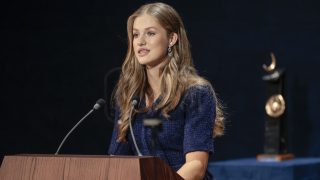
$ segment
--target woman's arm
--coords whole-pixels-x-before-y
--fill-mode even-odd
[[[209,155],[208,152],[202,151],[197,151],[193,152],[190,152],[186,154],[186,163],[176,172],[185,179],[188,180],[199,180],[203,179],[205,174],[208,162]]]
[[[186,179],[191,180],[203,179],[205,175],[207,167],[209,157],[209,153],[213,153],[214,150],[213,133],[216,109],[215,102],[215,98],[213,95],[213,89],[209,86],[195,86],[188,89],[186,95],[184,102],[186,106],[186,117],[184,129],[183,151],[185,155],[186,160],[184,165],[179,169],[177,173]]]

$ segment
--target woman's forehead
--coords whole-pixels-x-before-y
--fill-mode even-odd
[[[157,29],[163,29],[163,28],[155,17],[147,14],[143,14],[135,18],[133,25],[133,30],[143,30],[152,28]]]

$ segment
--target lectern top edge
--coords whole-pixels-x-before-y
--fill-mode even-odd
[[[5,155],[8,156],[22,156],[37,157],[41,156],[42,157],[68,157],[85,158],[128,158],[128,159],[132,158],[136,159],[137,158],[141,159],[148,158],[157,158],[153,156],[138,156],[120,155],[115,155],[117,156],[111,155],[90,155],[72,154],[61,154],[57,155],[51,154],[13,154],[11,155]]]

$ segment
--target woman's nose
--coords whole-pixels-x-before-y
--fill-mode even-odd
[[[141,46],[146,44],[145,38],[142,36],[141,36],[138,41],[138,45]]]

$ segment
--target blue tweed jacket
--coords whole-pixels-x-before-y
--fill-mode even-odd
[[[195,85],[187,89],[176,108],[169,113],[169,118],[163,117],[159,111],[154,110],[154,108],[149,109],[146,113],[137,113],[133,119],[133,132],[139,149],[143,155],[154,156],[158,156],[176,171],[185,163],[185,154],[189,152],[198,151],[205,151],[212,155],[214,150],[213,133],[214,121],[216,114],[216,101],[210,86]],[[109,154],[118,155],[137,155],[132,139],[129,132],[127,137],[128,141],[127,143],[120,143],[116,141],[118,132],[117,121],[119,118],[119,109],[116,108],[115,118],[116,122],[114,128],[112,137],[108,152]],[[162,120],[162,130],[158,134],[155,149],[152,149],[151,140],[151,129],[143,126],[143,119],[156,118]],[[139,104],[138,108],[145,108],[146,106],[145,102],[143,99]],[[153,107],[155,107],[160,101],[160,97],[154,102]],[[205,179],[210,179],[208,171]]]

